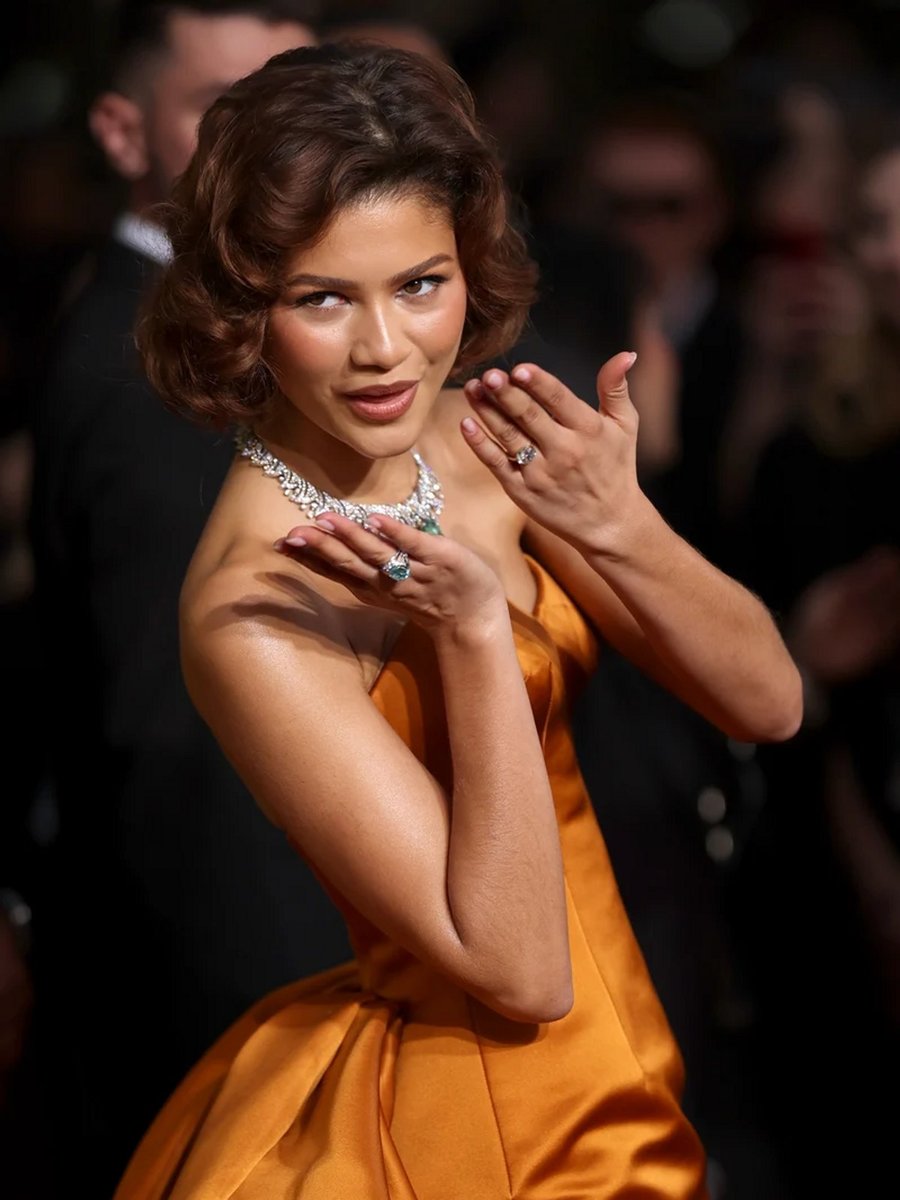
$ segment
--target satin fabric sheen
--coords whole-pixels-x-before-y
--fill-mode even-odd
[[[510,606],[517,646],[552,784],[565,864],[575,1002],[569,1015],[556,1023],[528,1025],[505,1019],[419,963],[332,892],[347,922],[357,960],[271,993],[239,1019],[195,1066],[164,1107],[137,1149],[113,1200],[605,1200],[611,1198],[705,1200],[705,1155],[696,1134],[680,1110],[683,1065],[622,905],[605,848],[574,756],[568,703],[596,662],[596,641],[579,611],[537,561],[528,559],[539,589],[533,614]],[[450,759],[439,674],[428,636],[408,623],[372,687],[372,699],[399,735],[445,786],[450,787]]]

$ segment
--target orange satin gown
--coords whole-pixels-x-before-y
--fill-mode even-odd
[[[273,992],[255,1005],[224,1034],[178,1087],[138,1146],[113,1200],[598,1200],[616,1197],[649,1200],[705,1200],[705,1153],[681,1110],[682,1062],[621,903],[604,844],[573,751],[567,699],[596,663],[596,642],[578,610],[543,568],[530,558],[539,593],[532,615],[510,605],[516,641],[552,784],[564,856],[575,1001],[571,1013],[556,1023],[528,1025],[505,1019],[425,967],[332,893],[347,922],[357,960]],[[405,627],[370,692],[381,713],[445,787],[450,785],[450,763],[439,675],[428,636],[411,623]]]

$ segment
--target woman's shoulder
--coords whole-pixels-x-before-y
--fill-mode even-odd
[[[187,572],[180,594],[179,619],[182,660],[187,674],[198,670],[252,673],[262,668],[298,671],[312,680],[321,669],[340,670],[341,663],[361,678],[360,660],[352,645],[359,621],[358,607],[348,592],[328,583],[258,539],[243,537],[226,546],[204,547],[202,540]]]

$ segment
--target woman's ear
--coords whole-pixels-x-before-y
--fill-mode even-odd
[[[88,117],[89,128],[113,169],[126,180],[134,182],[144,177],[150,168],[143,111],[134,101],[119,93],[111,91],[100,94],[91,105]]]

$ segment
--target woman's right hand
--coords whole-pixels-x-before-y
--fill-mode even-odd
[[[418,623],[434,636],[443,633],[476,633],[490,631],[500,621],[509,622],[509,611],[501,581],[489,565],[473,551],[452,539],[422,531],[382,514],[370,517],[368,529],[354,521],[330,512],[320,515],[313,524],[297,526],[275,544],[275,549],[323,577],[343,584],[359,599],[380,608],[399,613]],[[409,576],[395,581],[385,573],[382,567],[398,552],[409,557]]]

